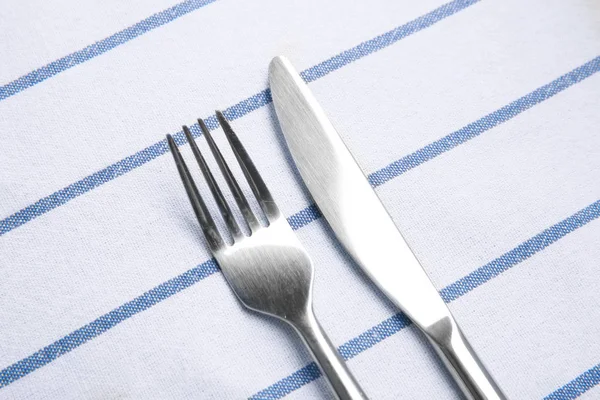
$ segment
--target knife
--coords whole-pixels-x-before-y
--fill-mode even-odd
[[[452,315],[396,226],[350,152],[301,77],[285,57],[280,56],[273,59],[269,68],[269,82],[276,114],[290,151],[303,180],[321,212],[348,253],[380,289],[426,336],[441,358],[467,399],[506,399],[468,343]]]

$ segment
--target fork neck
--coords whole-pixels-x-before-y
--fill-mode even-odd
[[[312,307],[309,301],[309,305],[302,310],[297,312],[292,315],[286,315],[285,321],[289,323],[301,336],[308,330],[312,330],[315,326],[319,324],[317,320]]]
[[[298,315],[296,318],[287,320],[295,329],[300,335],[312,354],[337,398],[343,400],[366,400],[366,396],[351,373],[335,347],[328,338],[316,318],[311,306],[308,306],[304,313]]]

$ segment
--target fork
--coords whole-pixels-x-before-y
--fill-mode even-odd
[[[221,111],[216,111],[216,115],[244,175],[269,224],[265,226],[259,222],[204,122],[198,119],[201,130],[249,229],[249,235],[245,235],[240,228],[226,200],[187,126],[183,126],[183,131],[233,240],[233,244],[227,244],[221,235],[208,209],[201,196],[172,136],[167,134],[167,140],[187,194],[210,249],[218,263],[227,281],[239,299],[247,308],[276,317],[292,326],[301,337],[321,369],[337,398],[344,400],[366,399],[366,396],[316,319],[312,305],[313,266],[307,253],[280,212],[267,187],[240,141]]]

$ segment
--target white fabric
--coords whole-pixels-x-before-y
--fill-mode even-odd
[[[0,101],[0,218],[4,219],[47,196],[153,144],[216,109],[225,109],[267,88],[267,66],[272,57],[283,53],[302,71],[443,6],[444,0],[408,1],[261,1],[217,0]],[[478,2],[382,49],[346,65],[309,84],[366,173],[372,173],[546,85],[600,55],[600,9],[592,0]],[[376,190],[439,290],[449,285],[600,199],[600,74],[595,73],[507,121],[385,183]],[[169,153],[163,155],[3,234],[0,239],[0,369],[6,369],[140,295],[210,259]],[[312,361],[293,332],[279,322],[244,310],[220,274],[216,273],[140,312],[0,389],[0,399],[184,398],[237,399],[251,397]],[[600,364],[600,273],[600,221],[594,219],[449,304],[468,339],[510,399],[541,399]],[[7,0],[0,13],[0,81],[3,85],[175,4],[173,0],[45,3]],[[342,345],[398,312],[342,252],[321,218],[295,231],[315,262],[314,310],[336,346]],[[371,399],[456,399],[458,391],[421,335],[409,326],[347,361]],[[290,217],[311,203],[288,155],[271,105],[264,106],[232,122],[285,215]],[[289,393],[289,399],[324,399],[331,396],[322,378]],[[581,398],[600,398],[600,388],[594,384]]]

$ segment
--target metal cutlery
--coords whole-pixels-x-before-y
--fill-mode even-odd
[[[277,116],[288,146],[298,169],[313,198],[345,249],[388,298],[404,312],[426,336],[468,399],[506,399],[465,338],[452,315],[379,199],[350,152],[305,83],[289,61],[283,57],[276,57],[271,63],[269,71],[270,88]]]
[[[247,308],[279,318],[292,326],[303,339],[339,400],[367,399],[365,395],[319,324],[313,312],[312,301],[313,266],[311,260],[277,206],[264,182],[237,136],[222,113],[217,111],[217,117],[239,164],[268,222],[268,226],[263,226],[255,215],[241,189],[203,121],[198,121],[210,148],[250,231],[249,236],[243,233],[214,177],[187,127],[183,129],[197,162],[217,204],[220,212],[233,240],[233,244],[228,244],[219,231],[197,188],[173,138],[167,134],[167,140],[188,196],[212,253],[217,261],[227,281],[239,299]]]

